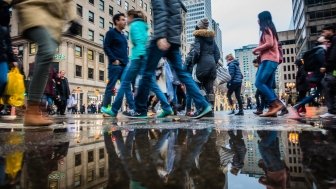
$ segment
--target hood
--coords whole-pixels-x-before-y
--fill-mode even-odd
[[[199,37],[214,38],[215,36],[215,32],[211,30],[203,29],[199,29],[201,30],[197,30],[193,32],[193,34],[195,37]]]
[[[230,61],[228,64],[228,65],[231,64],[235,64],[239,66],[239,62],[238,61],[234,59],[235,60]]]

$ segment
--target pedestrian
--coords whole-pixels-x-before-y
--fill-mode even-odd
[[[140,87],[143,91],[135,96],[136,111],[134,113],[127,116],[134,117],[143,118],[147,117],[147,103],[150,87],[150,82],[155,74],[155,70],[161,58],[166,57],[182,83],[184,83],[191,96],[196,102],[200,108],[193,117],[200,118],[212,110],[211,106],[201,94],[199,89],[195,82],[192,79],[190,74],[182,67],[182,60],[180,52],[182,24],[181,15],[181,11],[182,5],[180,0],[152,0],[154,27],[154,33],[148,49],[148,57],[146,67],[144,71],[143,76],[140,82]],[[162,115],[167,116],[172,113],[164,111]]]
[[[115,117],[112,111],[111,103],[111,99],[113,95],[113,90],[118,80],[121,79],[123,72],[129,61],[128,56],[128,43],[125,35],[123,31],[125,28],[127,23],[125,14],[121,13],[113,15],[113,22],[115,27],[110,29],[106,34],[104,42],[104,50],[107,56],[109,61],[108,68],[108,82],[106,88],[101,110],[104,115]],[[126,91],[126,98],[132,109],[133,104],[129,102],[133,99],[133,95],[131,91]],[[123,94],[122,97],[123,99]]]
[[[78,34],[80,26],[77,20],[75,5],[75,1],[63,0],[52,1],[30,0],[23,1],[12,1],[15,5],[14,7],[18,14],[19,25],[23,35],[28,40],[37,44],[38,49],[34,69],[33,77],[32,77],[28,91],[27,109],[25,113],[24,124],[26,126],[44,126],[51,125],[53,121],[41,115],[40,108],[40,104],[47,81],[54,54],[59,44],[63,30],[63,26],[68,22],[70,22],[72,26],[68,30],[70,34]]]
[[[226,57],[226,60],[228,64],[228,70],[230,74],[231,78],[231,79],[227,84],[228,91],[227,94],[228,100],[232,110],[229,114],[230,115],[234,114],[236,115],[244,115],[243,108],[243,101],[241,95],[241,90],[243,78],[243,76],[240,69],[238,60],[234,59],[233,55],[232,54],[228,54]],[[233,107],[234,106],[232,98],[232,94],[235,93],[235,96],[238,102],[238,106],[239,110],[238,113],[235,114],[235,111]]]
[[[206,92],[206,97],[208,101],[212,106],[214,108],[215,100],[214,87],[214,83],[216,79],[217,72],[216,71],[216,67],[219,61],[220,57],[219,49],[215,42],[215,32],[208,29],[209,25],[209,21],[206,17],[197,22],[195,30],[193,34],[195,37],[193,59],[193,64],[197,64],[196,71],[196,76],[198,81],[200,81],[200,88],[204,88]],[[209,114],[205,115],[208,117],[214,117],[214,109]]]
[[[60,76],[56,81],[56,87],[57,93],[56,91],[57,97],[57,98],[59,101],[58,111],[60,114],[61,115],[65,115],[65,111],[67,107],[67,102],[69,98],[70,94],[70,92],[68,80],[65,76],[65,71],[63,70],[59,72]]]
[[[46,100],[46,107],[48,112],[51,112],[54,100],[56,99],[56,88],[57,72],[55,68],[53,67],[51,67],[49,71],[49,75],[48,79],[47,84],[44,91],[44,96]]]
[[[272,20],[271,12],[267,11],[262,11],[258,16],[258,21],[260,28],[261,35],[259,45],[257,48],[253,49],[253,54],[259,56],[260,62],[259,68],[256,77],[255,85],[265,96],[267,100],[270,105],[269,112],[259,115],[262,117],[273,117],[277,116],[277,112],[283,109],[284,107],[283,103],[279,100],[274,91],[272,87],[276,84],[274,83],[275,79],[275,75],[278,65],[282,60],[280,53],[278,40],[279,40],[276,29]]]
[[[333,26],[327,26],[323,28],[322,32],[322,36],[329,40],[331,44],[330,45],[326,53],[326,60],[324,64],[320,69],[322,73],[325,73],[325,77],[322,81],[323,88],[325,96],[325,100],[327,105],[328,111],[327,113],[320,116],[322,118],[336,118],[336,38],[335,27]]]
[[[193,66],[194,66],[193,62],[194,50],[194,44],[193,42],[190,46],[190,50],[187,55],[185,62],[185,69],[191,74],[192,74]],[[186,90],[186,116],[191,116],[193,115],[192,108],[192,104],[193,100],[190,96],[188,92],[188,90]]]
[[[258,115],[263,114],[263,110],[264,110],[266,104],[265,103],[265,98],[264,96],[259,89],[257,89],[255,94],[256,104],[257,107],[255,108],[258,109],[254,112],[252,112],[256,115]],[[258,69],[259,65],[258,60],[256,59],[254,59],[253,62],[254,67]]]
[[[306,96],[306,95],[309,90],[309,86],[307,80],[307,73],[304,68],[304,65],[301,59],[297,59],[299,60],[296,60],[295,65],[297,66],[296,81],[296,89],[298,92],[297,102],[301,102]],[[298,113],[301,112],[306,112],[306,109],[304,105],[297,109]],[[319,73],[319,70],[318,71]]]
[[[246,109],[253,109],[252,106],[252,99],[249,95],[247,98],[247,105]]]

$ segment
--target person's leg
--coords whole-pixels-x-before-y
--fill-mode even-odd
[[[205,80],[204,85],[207,95],[207,99],[208,101],[212,106],[212,111],[210,115],[208,116],[213,117],[214,117],[214,108],[215,102],[214,85],[214,81],[216,80],[210,79],[206,81]]]
[[[232,95],[234,91],[233,89],[234,89],[233,85],[229,85],[231,86],[228,86],[227,96],[230,107],[231,105],[231,110],[232,110],[230,114],[230,115],[235,113],[234,109],[235,110],[232,98]]]
[[[5,89],[8,79],[8,71],[9,71],[7,62],[0,62],[0,95],[1,97]]]
[[[235,86],[234,90],[237,101],[238,101],[239,111],[236,115],[241,115],[245,114],[243,112],[243,104],[241,96],[241,84],[237,84],[239,85]]]
[[[152,77],[152,79],[150,83],[150,90],[154,92],[156,96],[159,100],[161,104],[163,110],[168,112],[172,112],[172,109],[166,97],[162,91],[160,89],[157,83],[156,82],[155,77]]]
[[[116,65],[109,65],[108,70],[108,82],[106,87],[103,101],[102,106],[103,107],[108,107],[110,104],[111,106],[111,98],[113,94],[113,89],[114,89],[117,82],[120,78],[122,74],[124,67]]]
[[[260,64],[259,68],[256,78],[255,85],[266,98],[269,102],[272,102],[276,100],[277,98],[272,88],[273,82],[274,74],[276,70],[277,66],[277,63],[270,61],[264,61]]]

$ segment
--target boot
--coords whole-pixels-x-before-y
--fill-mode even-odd
[[[37,102],[28,101],[27,108],[24,117],[24,126],[48,126],[54,123],[53,122],[53,121],[46,118],[47,117],[42,116],[42,112],[40,110],[40,104]]]
[[[233,108],[232,111],[227,115],[231,115],[235,114],[235,110]]]
[[[204,117],[214,117],[214,103],[215,105],[214,101],[215,103],[215,98],[214,94],[210,94],[207,96],[209,103],[210,103],[212,107],[212,111],[205,115]]]
[[[252,113],[256,114],[254,115],[258,115],[263,114],[263,111],[262,110],[258,110]]]
[[[284,107],[285,109],[285,107],[280,100],[276,100],[272,102],[268,112],[264,114],[261,114],[260,117],[277,117],[277,112],[283,109]]]
[[[234,115],[239,116],[244,115],[244,113],[242,109],[240,109],[238,113]]]

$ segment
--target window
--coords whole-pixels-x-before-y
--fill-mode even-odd
[[[287,66],[288,71],[292,71],[290,69],[290,65]]]
[[[292,65],[292,70],[295,71],[295,65]]]
[[[101,0],[99,2],[99,10],[104,11],[104,2],[105,1]]]
[[[283,48],[283,53],[285,56],[286,52],[285,54],[286,50],[284,49]]]
[[[90,79],[94,79],[94,69],[92,68],[88,68],[88,78]],[[92,162],[93,162],[93,151],[91,151],[92,153],[92,158],[91,156],[92,160],[92,161],[90,161],[90,156],[88,156],[88,162]]]
[[[286,72],[286,66],[283,67],[284,72]]]
[[[82,66],[76,65],[75,68],[75,76],[78,77],[82,77]]]
[[[88,182],[92,182],[94,179],[94,170],[90,170],[88,171],[87,180]]]
[[[93,61],[94,59],[94,54],[93,50],[89,50],[88,48],[87,52],[87,56],[88,60],[89,60]]]
[[[291,57],[291,61],[294,62],[294,57]]]
[[[94,151],[92,150],[90,151],[88,151],[88,161],[89,163],[94,161]],[[89,70],[91,69],[94,70],[92,68],[89,68]]]
[[[287,57],[287,63],[291,62],[290,61],[290,57]]]
[[[74,186],[76,187],[80,187],[81,185],[81,175],[78,173],[79,174],[75,174],[74,179]]]
[[[291,76],[292,75],[288,74],[288,79],[291,80]]]
[[[89,29],[88,34],[88,39],[92,41],[94,41],[94,31]]]
[[[99,149],[99,159],[104,159],[105,153],[105,152],[104,148],[100,148],[102,149]]]
[[[94,0],[89,0],[89,4],[90,2],[93,6],[94,4]]]
[[[100,28],[104,28],[104,18],[100,17],[99,18],[99,26]]]
[[[35,54],[37,50],[37,48],[36,43],[30,43],[29,46],[29,53],[31,54]]]
[[[99,170],[99,177],[101,178],[105,176],[105,168],[104,167],[100,167]]]
[[[113,16],[113,7],[111,6],[109,6],[109,15],[112,16]]]
[[[287,62],[286,61],[286,58],[284,56],[283,58],[283,63]]]
[[[99,61],[100,63],[104,63],[104,54],[103,53],[99,53]]]
[[[104,81],[104,71],[101,71],[100,69],[99,74],[99,79],[100,81]]]
[[[75,49],[75,56],[78,57],[82,57],[82,47],[81,46],[77,46],[76,44]]]
[[[82,26],[81,25],[77,26],[79,27],[79,34],[78,35],[82,37]]]
[[[284,80],[287,80],[287,76],[288,75],[284,74]]]
[[[76,154],[75,157],[75,166],[77,166],[81,165],[81,154]]]
[[[294,50],[295,49],[291,48],[291,54],[294,54]]]
[[[121,0],[117,0],[117,3],[120,7],[121,5]]]
[[[289,53],[289,49],[286,49],[287,53],[288,55]]]
[[[102,44],[103,46],[104,40],[104,35],[100,34],[99,36],[99,40],[100,44]]]
[[[293,79],[297,79],[296,78],[295,74],[292,74]]]
[[[139,6],[142,7],[143,7],[143,0],[139,0]]]
[[[109,22],[109,29],[112,29],[113,27],[113,23],[111,22]]]
[[[144,8],[146,12],[147,10],[147,3],[144,3]]]
[[[88,16],[89,16],[88,20],[93,23],[94,23],[94,13],[90,11],[89,12]]]
[[[81,5],[77,4],[77,15],[81,17],[83,17],[83,7]]]
[[[129,3],[127,2],[125,2],[125,7],[124,7],[126,11],[129,9]]]

